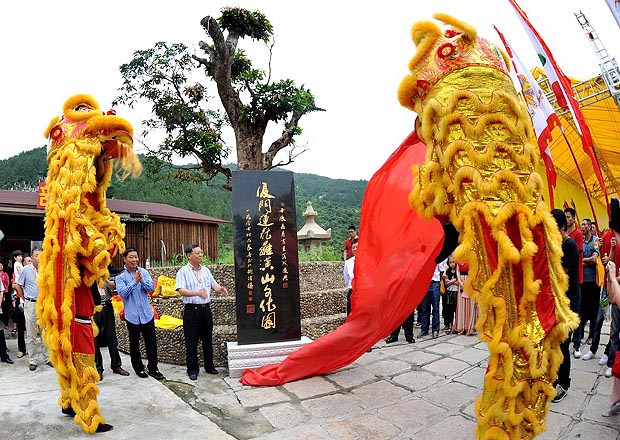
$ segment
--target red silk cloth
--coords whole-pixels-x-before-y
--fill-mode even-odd
[[[537,224],[532,231],[533,242],[537,245],[537,250],[532,259],[534,280],[540,280],[540,289],[536,297],[535,306],[539,321],[546,334],[548,334],[556,323],[555,308],[555,300],[552,292],[544,229],[543,224]],[[479,217],[484,238],[485,257],[492,273],[496,272],[498,265],[498,243],[493,237],[492,230],[484,218]],[[519,311],[521,310],[521,303],[524,293],[524,274],[521,264],[511,264],[513,292],[504,292],[508,295],[513,294]],[[517,217],[513,216],[506,224],[506,232],[515,247],[521,252],[523,245]]]
[[[354,270],[352,310],[346,321],[338,328],[291,354],[282,363],[262,367],[256,370],[246,370],[240,380],[244,385],[263,386],[273,386],[308,377],[328,373],[348,365],[365,353],[376,342],[389,334],[403,322],[424,298],[436,265],[433,261],[440,251],[443,243],[443,229],[437,220],[428,221],[420,218],[411,208],[407,200],[413,185],[412,165],[424,162],[426,147],[413,132],[399,147],[369,181],[362,204],[358,248]]]
[[[548,255],[546,247],[545,233],[543,225],[539,224],[533,229],[533,237],[534,241],[538,247],[538,251],[533,258],[534,280],[541,280],[540,290],[536,298],[536,309],[540,323],[547,335],[556,323],[556,312],[555,301],[552,289],[549,267]]]

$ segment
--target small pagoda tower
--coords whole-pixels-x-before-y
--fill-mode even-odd
[[[305,250],[312,252],[316,247],[320,247],[322,242],[331,239],[331,227],[326,232],[320,225],[316,223],[317,212],[312,208],[312,203],[308,200],[307,206],[303,214],[305,221],[305,223],[302,228],[298,231],[297,235],[299,244],[302,245]]]

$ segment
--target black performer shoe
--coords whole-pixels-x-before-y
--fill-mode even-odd
[[[71,408],[73,407],[70,407],[66,408],[62,408],[61,410],[62,414],[64,414],[73,417],[76,415],[75,411]]]
[[[389,336],[385,341],[386,344],[390,344],[398,341],[398,337]]]
[[[109,431],[113,429],[113,425],[108,424],[106,423],[102,423],[104,424],[99,424],[96,430],[96,433],[100,433]]]

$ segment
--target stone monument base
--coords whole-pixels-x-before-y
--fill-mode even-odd
[[[246,369],[255,369],[266,365],[270,365],[282,362],[286,357],[312,341],[313,340],[303,335],[300,340],[271,343],[252,344],[240,345],[236,342],[227,342],[229,376],[232,378],[239,378]]]

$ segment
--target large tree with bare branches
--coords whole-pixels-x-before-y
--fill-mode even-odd
[[[230,170],[223,165],[229,152],[222,139],[221,132],[225,124],[230,124],[235,134],[238,170],[266,170],[290,163],[306,149],[296,146],[295,138],[302,132],[299,122],[302,116],[321,109],[316,106],[313,94],[303,86],[297,87],[292,79],[271,82],[270,66],[268,71],[255,68],[243,50],[238,48],[239,40],[247,37],[268,45],[271,59],[273,44],[273,26],[262,13],[238,8],[223,8],[219,18],[205,17],[200,22],[211,41],[198,43],[206,56],[191,55],[184,44],[157,43],[152,49],[136,51],[133,60],[120,68],[123,79],[121,94],[114,102],[131,106],[142,101],[151,102],[153,117],[143,122],[146,132],[155,129],[163,129],[166,135],[163,141],[153,149],[147,145],[147,170],[158,174],[165,166],[174,177],[185,180],[209,180],[221,172],[228,178],[226,186],[230,187]],[[215,107],[208,94],[208,86],[189,80],[199,72],[204,72],[207,79],[215,83],[224,114]],[[283,127],[279,137],[263,147],[265,134],[269,123],[280,123]],[[196,158],[199,165],[178,167],[171,164],[174,155]],[[275,156],[281,151],[286,151],[286,157],[275,163]]]

